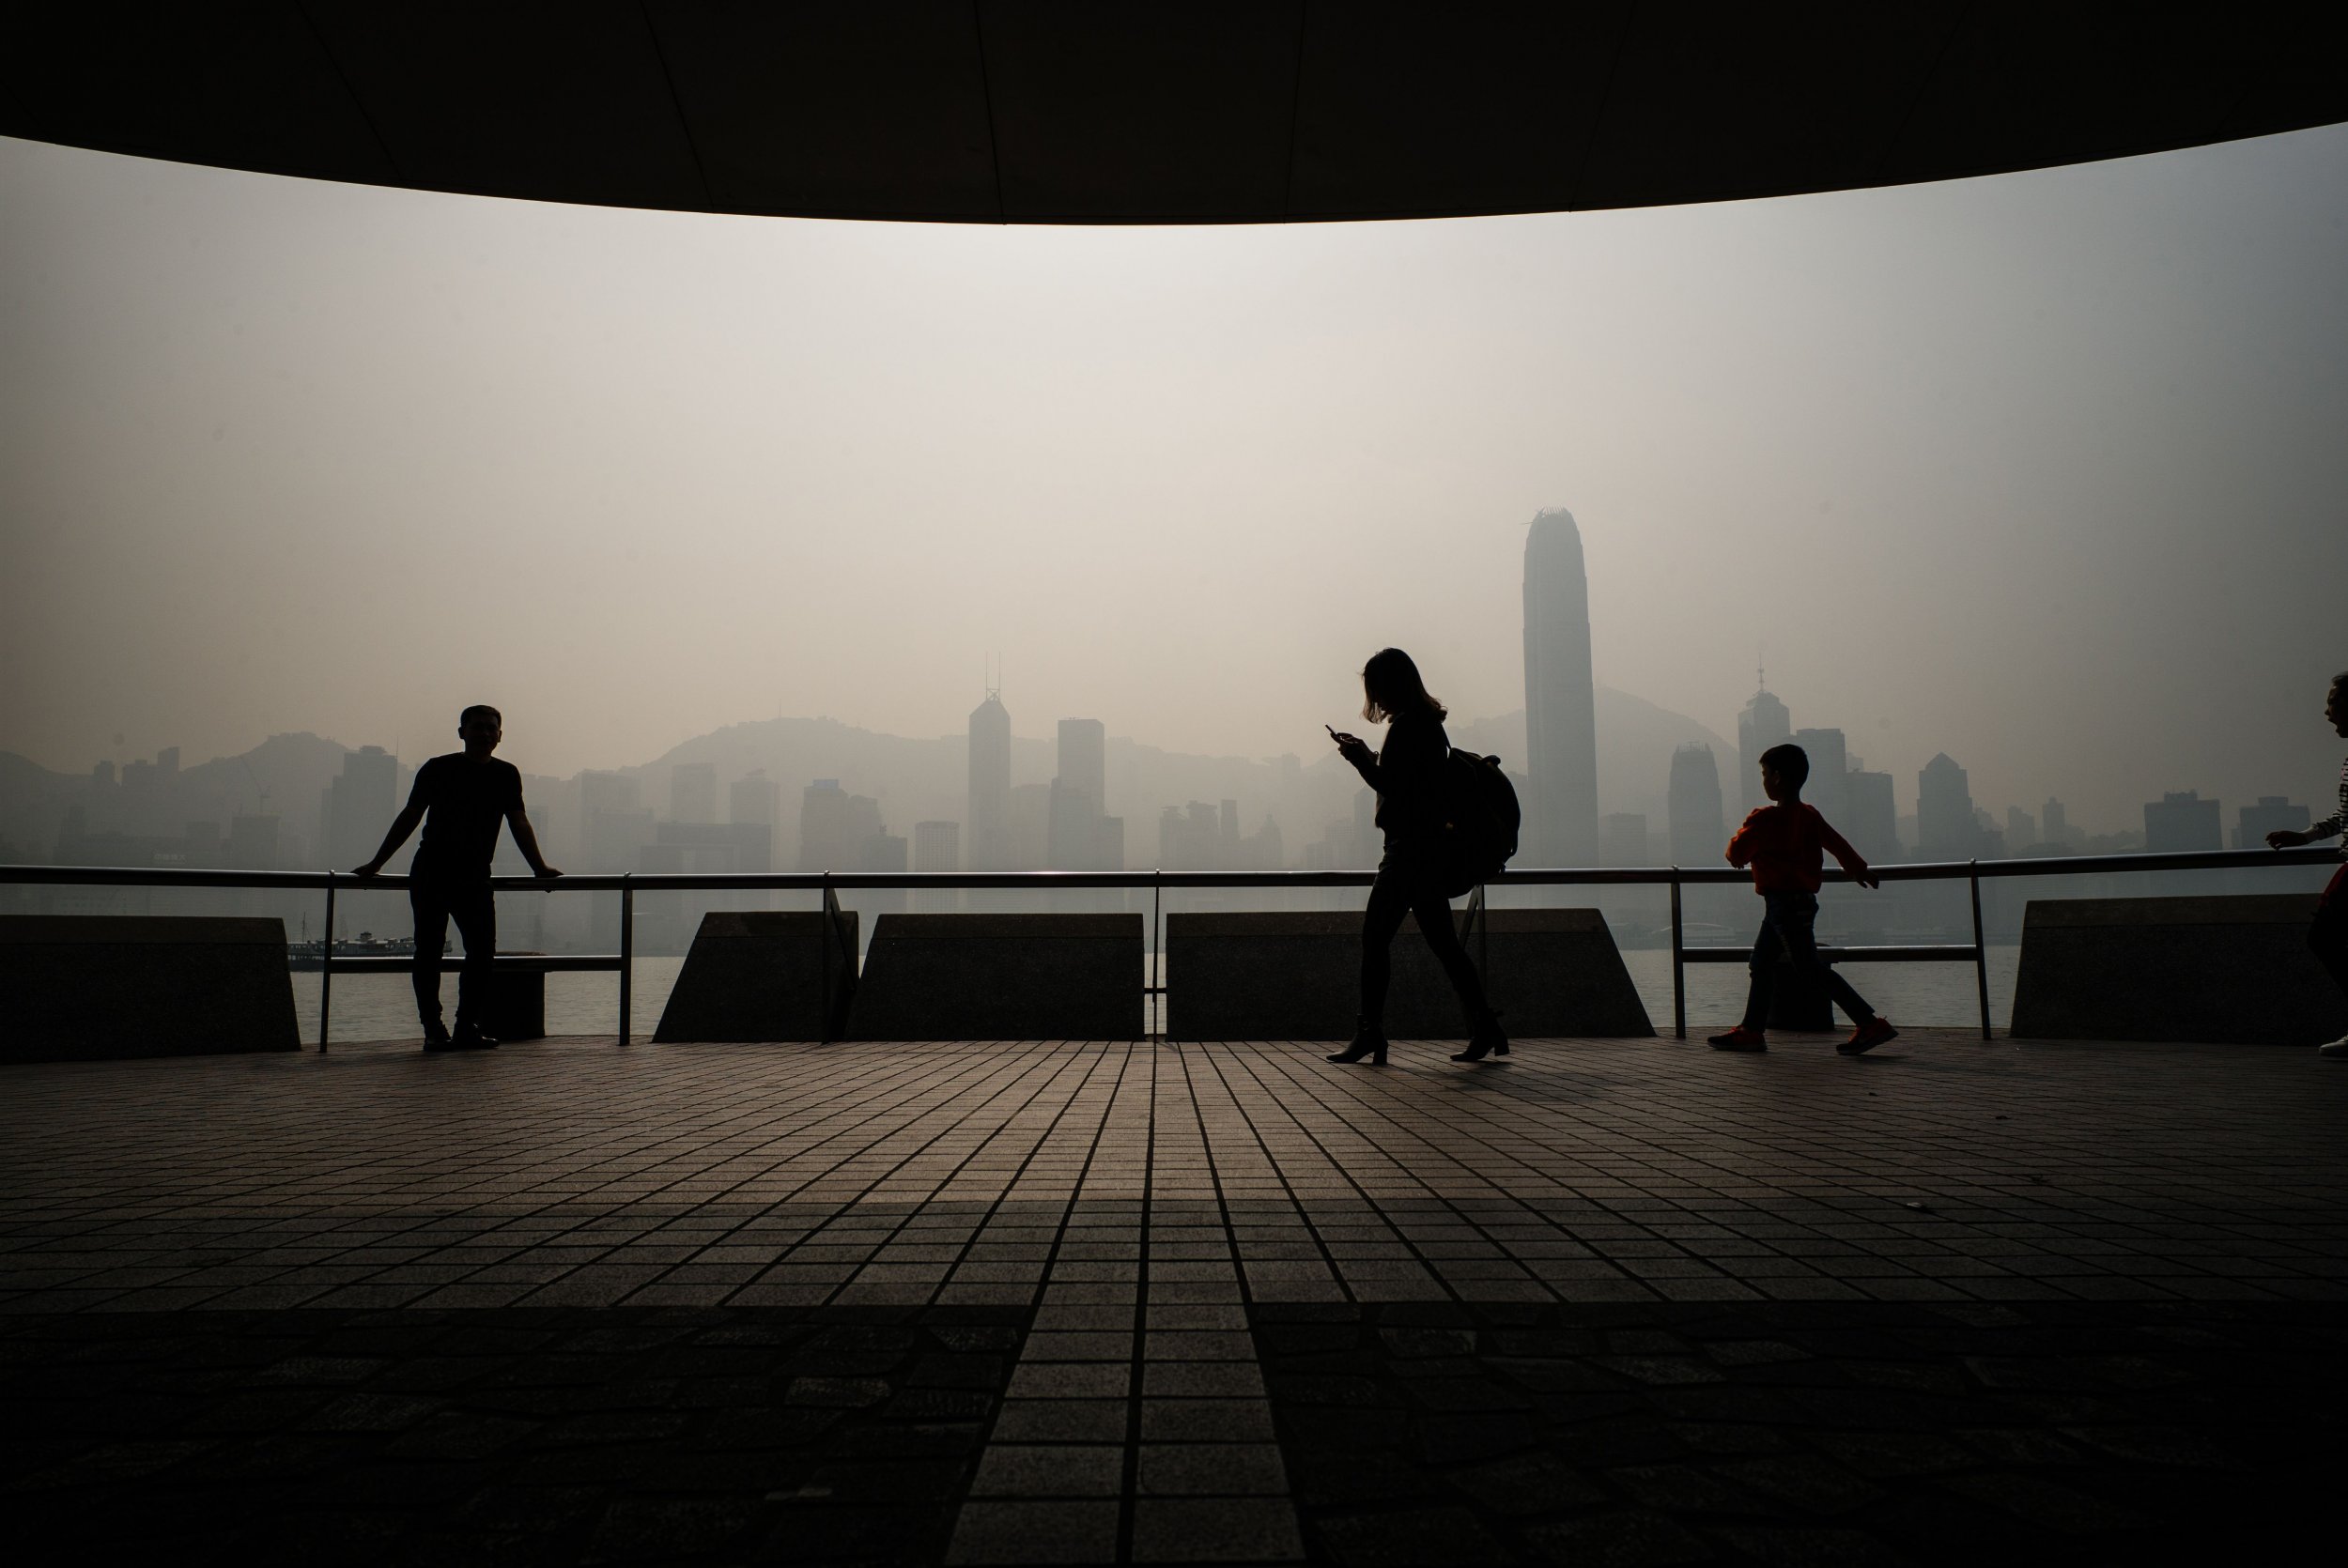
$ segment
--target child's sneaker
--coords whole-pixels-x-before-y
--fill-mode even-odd
[[[1740,1024],[1727,1032],[1708,1037],[1708,1045],[1717,1050],[1746,1053],[1761,1053],[1767,1050],[1766,1036],[1761,1032]]]
[[[2340,1038],[2319,1046],[2319,1054],[2326,1057],[2348,1058],[2348,1036],[2344,1036]]]
[[[1859,1055],[1897,1037],[1898,1031],[1880,1016],[1876,1016],[1855,1029],[1852,1035],[1837,1046],[1837,1053],[1847,1055]]]

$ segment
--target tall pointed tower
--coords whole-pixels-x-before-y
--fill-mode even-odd
[[[1599,859],[1594,699],[1587,585],[1582,544],[1571,514],[1560,510],[1540,513],[1531,523],[1524,557],[1523,604],[1526,709],[1530,797],[1525,814],[1523,863],[1529,866],[1595,866]]]
[[[1011,760],[1011,720],[996,688],[990,687],[982,703],[970,714],[968,724],[968,817],[967,865],[971,870],[997,870],[1011,869],[1012,856],[1010,823]]]
[[[1738,715],[1739,760],[1742,801],[1746,812],[1769,805],[1760,786],[1759,757],[1769,749],[1792,738],[1789,708],[1767,688],[1765,671],[1757,671],[1758,690]]]

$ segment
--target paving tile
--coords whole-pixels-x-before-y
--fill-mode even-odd
[[[1120,1507],[1114,1501],[1014,1500],[974,1499],[962,1508],[945,1561],[954,1564],[1037,1563],[1115,1563]]]
[[[1144,1444],[1138,1453],[1137,1488],[1142,1495],[1192,1496],[1288,1495],[1288,1483],[1278,1445],[1266,1443]]]
[[[1284,1498],[1142,1498],[1134,1504],[1133,1561],[1159,1563],[1182,1562],[1299,1561],[1305,1556],[1293,1508]]]
[[[1089,1446],[1012,1444],[998,1441],[988,1445],[970,1490],[973,1497],[1051,1498],[1118,1496],[1122,1489],[1125,1452],[1121,1442]]]

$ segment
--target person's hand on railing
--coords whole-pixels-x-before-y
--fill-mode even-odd
[[[2311,835],[2290,829],[2278,829],[2269,832],[2265,837],[2265,840],[2270,849],[2278,850],[2303,846],[2315,841]]]
[[[371,879],[379,874],[383,862],[379,858],[353,869],[349,874],[363,879]]]
[[[1861,887],[1867,889],[1879,889],[1881,885],[1880,879],[1872,873],[1864,873],[1854,876],[1852,880]]]

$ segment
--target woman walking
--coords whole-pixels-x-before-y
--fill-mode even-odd
[[[1340,753],[1378,795],[1375,822],[1384,835],[1384,853],[1369,894],[1363,930],[1361,1000],[1355,1036],[1346,1049],[1328,1057],[1333,1062],[1386,1061],[1388,1046],[1382,1021],[1391,973],[1390,945],[1406,913],[1413,915],[1463,1006],[1469,1031],[1469,1047],[1451,1059],[1467,1062],[1507,1053],[1508,1044],[1453,926],[1447,889],[1458,873],[1456,850],[1449,841],[1444,785],[1449,745],[1443,724],[1447,709],[1426,690],[1420,672],[1406,652],[1390,647],[1376,653],[1364,668],[1365,718],[1390,724],[1384,743],[1376,753],[1357,736],[1330,730]]]

